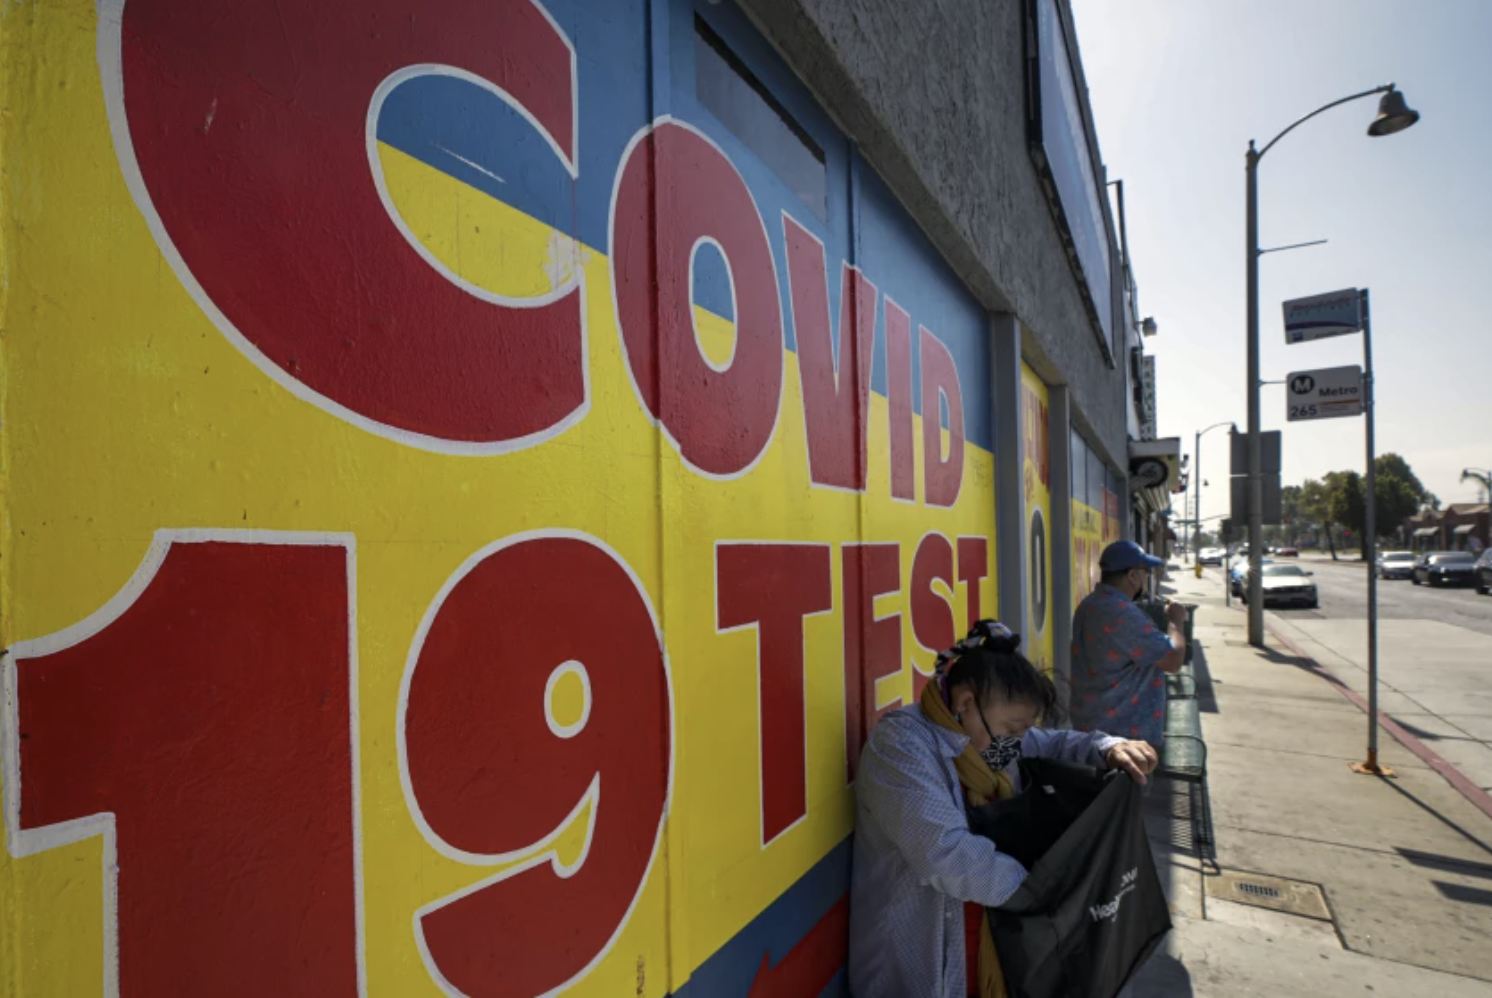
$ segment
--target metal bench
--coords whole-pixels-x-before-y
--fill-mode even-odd
[[[1166,676],[1167,699],[1194,699],[1197,694],[1197,681],[1192,664],[1184,664],[1177,674]]]
[[[1166,677],[1166,714],[1163,746],[1155,776],[1188,784],[1194,843],[1202,859],[1215,860],[1210,801],[1206,782],[1207,768],[1207,747],[1203,738],[1197,676],[1194,665],[1194,627],[1196,604],[1184,604],[1189,612],[1183,630],[1186,641],[1186,652],[1181,670]],[[1169,628],[1164,601],[1141,599],[1135,603],[1150,619],[1155,627],[1163,632]]]
[[[1165,740],[1158,771],[1163,776],[1188,782],[1201,782],[1205,780],[1207,750],[1202,735],[1199,703],[1194,696],[1168,698],[1166,709]]]
[[[1188,784],[1194,841],[1203,859],[1213,859],[1215,845],[1207,783],[1207,748],[1202,731],[1200,703],[1196,695],[1196,679],[1191,666],[1187,665],[1177,674],[1168,678],[1164,743],[1155,775]]]

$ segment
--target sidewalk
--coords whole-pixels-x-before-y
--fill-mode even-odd
[[[1173,569],[1168,585],[1179,599],[1197,603],[1197,665],[1216,844],[1216,866],[1195,859],[1186,786],[1160,781],[1146,817],[1173,911],[1175,929],[1130,989],[1135,998],[1379,995],[1492,996],[1492,821],[1443,777],[1384,733],[1380,738],[1380,760],[1400,774],[1393,780],[1356,775],[1347,766],[1363,756],[1367,720],[1363,712],[1299,657],[1272,639],[1264,651],[1247,646],[1244,613],[1223,607],[1216,573],[1201,580]],[[1318,905],[1314,918],[1242,902],[1259,897],[1230,889],[1230,879],[1242,879]]]
[[[1471,784],[1484,790],[1492,789],[1492,647],[1492,635],[1446,621],[1385,618],[1379,620],[1379,705],[1397,724],[1457,769]],[[1270,625],[1286,650],[1293,646],[1333,673],[1354,692],[1366,699],[1368,692],[1366,627],[1363,619],[1325,620],[1270,614]]]

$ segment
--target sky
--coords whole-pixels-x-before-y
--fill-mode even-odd
[[[1079,42],[1107,177],[1124,180],[1128,235],[1141,315],[1154,315],[1160,329],[1146,347],[1157,358],[1158,435],[1181,437],[1183,454],[1192,454],[1197,430],[1227,420],[1246,428],[1245,152],[1252,137],[1262,146],[1298,118],[1340,97],[1394,81],[1422,119],[1394,137],[1369,138],[1365,132],[1377,111],[1377,97],[1344,104],[1302,125],[1273,148],[1259,165],[1260,244],[1265,248],[1325,238],[1327,245],[1264,255],[1260,261],[1261,377],[1277,381],[1290,372],[1362,363],[1361,335],[1285,345],[1281,301],[1351,287],[1369,287],[1377,394],[1377,451],[1403,454],[1425,485],[1447,503],[1480,499],[1478,485],[1459,481],[1463,467],[1492,468],[1492,58],[1492,1],[1469,0],[1073,0]],[[1261,389],[1262,428],[1283,431],[1283,483],[1366,466],[1363,418],[1286,424],[1284,386],[1268,384]],[[1202,517],[1227,512],[1227,428],[1202,439]]]

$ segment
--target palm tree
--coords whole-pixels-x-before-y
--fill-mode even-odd
[[[1463,470],[1460,481],[1464,482],[1469,479],[1477,482],[1488,497],[1488,501],[1492,503],[1492,470],[1482,469],[1468,469]]]

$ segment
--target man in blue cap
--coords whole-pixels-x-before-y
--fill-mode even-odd
[[[1159,749],[1163,740],[1165,713],[1165,673],[1178,673],[1184,660],[1186,608],[1173,602],[1167,608],[1168,628],[1163,632],[1133,601],[1145,588],[1151,571],[1165,564],[1132,541],[1117,541],[1105,548],[1100,557],[1101,582],[1079,605],[1073,621],[1071,718],[1074,728],[1085,731],[1106,731],[1130,739],[1146,741]]]

